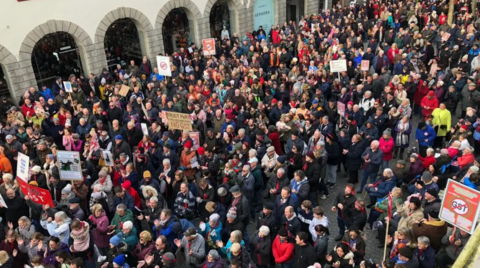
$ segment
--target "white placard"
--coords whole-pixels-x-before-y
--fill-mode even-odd
[[[162,56],[158,56],[156,57],[157,61],[157,66],[158,72],[160,75],[167,76],[172,76],[171,71],[170,61],[169,57]]]
[[[3,208],[8,208],[8,207],[5,202],[1,194],[0,197],[0,204],[1,204]]]
[[[114,166],[114,161],[112,153],[109,151],[103,151],[103,158],[105,162],[105,165],[108,166]]]
[[[347,71],[347,64],[346,60],[342,59],[343,60],[334,60],[330,61],[330,71],[333,72],[340,72]]]
[[[71,87],[71,82],[65,81],[64,80],[63,84],[66,92],[70,93],[73,92],[72,85]]]
[[[59,172],[61,180],[83,180],[83,178],[79,152],[71,151],[57,151],[58,165]]]
[[[145,123],[141,123],[141,127],[142,131],[145,136],[149,136],[147,124]]]
[[[30,160],[28,156],[18,152],[17,161],[17,171],[16,169],[17,177],[28,183],[29,177],[29,168]]]

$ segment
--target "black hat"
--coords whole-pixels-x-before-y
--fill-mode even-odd
[[[274,208],[273,204],[270,202],[266,202],[263,207],[266,209],[271,210],[275,209]]]
[[[431,188],[426,191],[426,192],[432,196],[436,198],[438,197],[438,193],[436,189],[435,188]]]
[[[279,236],[283,236],[284,237],[288,236],[288,232],[286,228],[283,226],[279,229],[278,234]]]
[[[430,210],[428,214],[431,218],[435,219],[439,219],[439,211],[437,209],[434,209]]]
[[[80,203],[80,199],[77,197],[70,199],[69,202],[71,204],[79,204]]]
[[[286,156],[282,155],[283,156],[279,156],[277,159],[278,162],[282,164],[284,164],[286,160]]]
[[[426,125],[426,123],[424,122],[419,122],[418,127],[418,129],[423,129]]]
[[[413,255],[413,253],[411,249],[407,247],[402,247],[404,248],[399,249],[399,254],[406,258],[411,259],[412,259]]]
[[[294,135],[298,137],[300,136],[300,134],[299,129],[298,131],[297,129],[293,131],[292,135]]]
[[[184,236],[187,236],[185,237],[196,235],[197,233],[196,229],[194,227],[190,227],[184,232]]]

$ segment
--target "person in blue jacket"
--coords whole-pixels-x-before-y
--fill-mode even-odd
[[[426,151],[429,147],[433,146],[434,141],[436,137],[436,133],[434,129],[423,121],[418,124],[418,127],[415,133],[415,138],[419,145],[419,153],[422,157],[426,157]]]
[[[41,91],[40,89],[39,91],[40,95],[44,98],[45,101],[48,101],[50,99],[55,100],[55,98],[52,92],[46,85],[42,85]]]
[[[386,168],[383,172],[383,175],[381,179],[372,184],[369,184],[365,189],[369,195],[370,199],[370,205],[367,206],[367,208],[371,208],[372,207],[376,204],[377,200],[383,198],[395,187],[396,183],[395,177],[393,172],[390,168]]]

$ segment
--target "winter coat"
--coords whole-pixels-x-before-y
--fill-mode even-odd
[[[311,245],[307,242],[308,243],[304,246],[296,245],[295,246],[294,267],[303,268],[307,268],[312,265],[316,262],[316,254],[314,249],[312,245]]]
[[[129,251],[132,252],[134,248],[135,248],[137,244],[139,239],[137,234],[137,230],[134,226],[128,234],[126,234],[122,231],[118,232],[116,235],[120,238],[122,242],[126,243]]]
[[[4,240],[0,242],[0,250],[5,251],[11,256],[12,256],[12,254],[13,250],[17,250],[17,255],[13,257],[13,264],[12,268],[23,268],[28,262],[28,258],[27,254],[19,250],[19,246],[17,242],[15,240],[11,245],[8,241]],[[4,267],[3,263],[0,267]]]
[[[417,247],[414,251],[414,258],[418,259],[419,264],[421,268],[435,268],[436,251],[430,246],[425,249],[426,250],[420,251]]]
[[[328,245],[329,235],[325,234],[321,236],[318,236],[316,240],[313,245],[316,255],[317,258],[316,259],[320,264],[324,265],[326,262],[326,257],[328,250]]]
[[[434,96],[432,97],[434,98],[430,99],[427,97],[430,95],[430,91],[427,95],[427,96],[423,97],[422,101],[421,102],[422,114],[425,118],[432,114],[433,110],[437,108],[438,108],[439,104],[437,98]],[[427,107],[430,109],[425,109],[425,107]],[[433,94],[434,95],[434,92]]]
[[[200,261],[205,257],[206,257],[205,246],[205,242],[204,238],[200,235],[197,235],[195,239],[190,241],[187,241],[186,237],[183,237],[181,241],[181,245],[179,249],[180,251],[181,252],[185,254],[185,261],[187,265],[192,264],[197,264],[197,265],[201,263]],[[189,251],[190,250],[193,252],[190,256]],[[187,245],[189,245],[188,249]]]
[[[287,240],[281,241],[279,236],[277,235],[272,245],[272,250],[274,258],[276,264],[281,264],[288,263],[292,260],[294,259],[294,254],[295,242],[290,238],[285,239]]]
[[[431,126],[427,125],[425,130],[419,129],[417,127],[415,134],[415,139],[418,140],[420,146],[429,147],[429,146],[433,146],[434,139],[436,138],[436,133],[434,129]],[[429,141],[424,141],[427,139]]]
[[[310,190],[309,180],[305,177],[302,181],[298,182],[294,179],[291,180],[290,187],[292,190],[296,190],[296,193],[291,192],[293,193],[290,194],[295,198],[296,197],[301,202],[304,200],[308,199],[308,197]]]
[[[355,209],[356,196],[355,195],[351,195],[347,197],[345,196],[343,192],[342,192],[338,194],[333,203],[333,206],[337,208],[338,217],[339,216],[345,220],[347,220],[353,216],[353,212]],[[343,206],[343,209],[339,209],[337,206],[340,202]]]
[[[58,263],[56,260],[56,253],[62,251],[69,252],[69,250],[67,244],[61,242],[59,246],[54,250],[50,250],[50,248],[46,248],[47,252],[46,257],[43,258],[42,264],[46,266],[47,265],[52,265],[55,267],[57,267]],[[41,250],[43,251],[38,251],[38,255],[43,256],[45,251]]]
[[[469,107],[475,108],[476,109],[480,100],[480,92],[477,90],[470,91],[468,87],[465,87],[461,92],[461,110],[464,111]]]
[[[383,161],[388,161],[392,160],[393,156],[394,141],[392,136],[387,140],[385,140],[382,136],[379,141],[379,151],[380,149],[383,153]]]
[[[434,220],[432,221],[424,221],[423,224],[414,224],[412,230],[415,237],[425,236],[429,238],[430,242],[430,246],[437,252],[439,251],[442,245],[441,241],[443,237],[447,233],[448,225],[445,221],[441,220]]]
[[[222,258],[219,258],[213,261],[215,262],[212,264],[208,263],[208,260],[207,260],[201,264],[197,265],[197,268],[203,268],[207,267],[216,268],[223,268],[224,266],[224,262]]]
[[[350,251],[343,256],[343,258],[341,258],[337,255],[336,248],[334,248],[330,254],[332,257],[332,258],[331,262],[326,262],[331,265],[332,264],[338,262],[340,262],[340,266],[337,268],[348,268],[352,267],[349,263],[350,259],[354,258],[354,254]]]
[[[93,233],[93,237],[95,244],[97,247],[102,248],[107,248],[109,245],[110,236],[106,233],[110,232],[108,231],[109,221],[105,213],[105,211],[99,218],[93,216],[95,215],[91,215],[88,219],[91,224],[91,228]]]
[[[68,244],[68,242],[70,235],[70,219],[68,218],[63,224],[59,225],[54,221],[48,223],[46,219],[41,221],[41,225],[44,229],[48,230],[48,232],[51,236],[55,236],[59,238],[62,243]]]
[[[440,108],[436,108],[438,109],[433,110],[432,114],[433,118],[432,123],[434,125],[438,125],[437,131],[437,135],[438,137],[442,137],[446,136],[451,127],[451,114],[449,110],[447,109],[441,110]],[[442,129],[442,126],[446,126],[444,127]]]
[[[450,258],[454,260],[456,260],[461,253],[465,247],[470,237],[469,233],[466,237],[462,237],[460,233],[460,229],[456,228],[455,234],[453,229],[447,232],[447,234],[443,236],[442,241],[441,239],[442,244],[445,248],[445,251]],[[449,239],[453,235],[455,242],[458,238],[459,239],[461,240],[461,244],[462,245],[458,246],[454,243],[451,243]]]
[[[365,159],[368,154],[368,159],[370,159],[370,163],[364,163],[366,164],[365,171],[368,173],[377,173],[383,161],[383,153],[380,149],[380,148],[373,152],[371,148],[367,147],[361,155],[361,159]],[[348,165],[345,166],[349,167]]]
[[[116,212],[111,222],[111,225],[115,226],[115,231],[117,232],[122,231],[123,223],[127,221],[129,221],[134,222],[133,215],[132,210],[131,212],[128,208],[125,212],[126,213],[122,216],[119,216],[118,212],[117,214]]]
[[[135,248],[132,252],[132,257],[136,258],[139,262],[140,261],[145,259],[145,256],[152,254],[151,253],[155,248],[154,242],[152,241],[151,241],[144,245],[138,243]]]
[[[361,169],[361,166],[363,161],[361,157],[361,156],[363,152],[363,143],[359,142],[353,144],[348,148],[348,152],[346,155],[346,161],[345,166],[346,166],[350,169],[348,170],[356,171]]]
[[[187,153],[184,149],[181,154],[180,161],[180,165],[181,167],[185,167],[184,174],[187,177],[193,177],[197,170],[191,167],[192,162],[192,158],[196,157],[196,155],[195,151],[192,150]]]
[[[250,248],[251,260],[258,266],[265,265],[269,265],[271,261],[270,259],[271,253],[272,248],[271,247],[272,244],[270,236],[266,236],[266,237],[260,239],[258,235],[259,231],[256,231],[252,237],[250,241]]]

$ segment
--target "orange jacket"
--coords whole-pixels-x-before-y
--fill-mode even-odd
[[[3,153],[1,154],[0,155],[0,170],[4,171],[3,172],[12,174],[12,166],[10,161]]]

